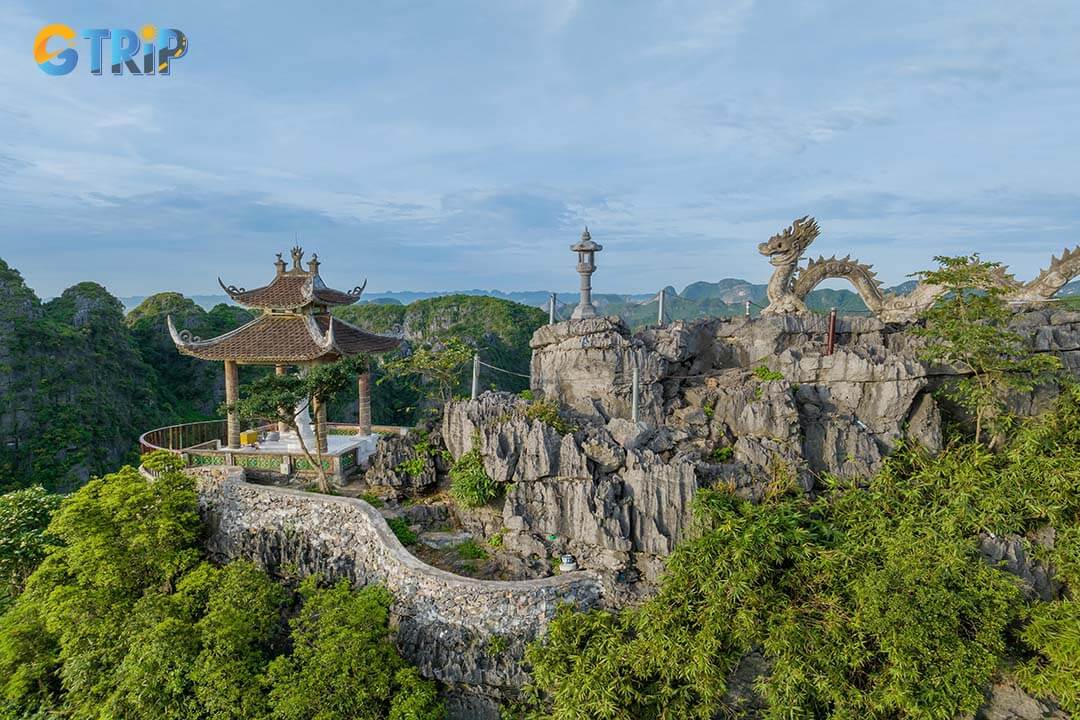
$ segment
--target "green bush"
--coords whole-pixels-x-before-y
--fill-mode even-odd
[[[486,559],[488,556],[486,551],[478,544],[473,540],[469,539],[455,546],[455,552],[460,559],[467,560],[475,560]]]
[[[155,720],[342,717],[403,720],[432,720],[443,717],[435,689],[399,656],[391,643],[387,612],[390,596],[375,587],[354,594],[346,582],[322,591],[311,578],[303,584],[300,598],[248,561],[217,567],[207,563],[201,544],[203,535],[192,478],[164,467],[152,483],[131,467],[90,482],[62,503],[46,531],[55,544],[26,581],[26,588],[0,618],[0,717]],[[299,615],[290,629],[285,620],[299,602]]]
[[[559,611],[546,637],[529,647],[527,657],[534,670],[534,717],[629,719],[634,718],[707,718],[740,711],[723,703],[729,675],[749,650],[761,650],[771,670],[755,685],[768,705],[767,718],[951,718],[975,712],[992,677],[1021,659],[1017,677],[1030,692],[1055,697],[1066,709],[1077,710],[1080,615],[1072,598],[1026,607],[1015,577],[987,564],[977,550],[980,533],[1025,535],[1048,524],[1060,530],[1050,557],[1062,580],[1073,585],[1080,555],[1080,390],[1067,388],[1055,412],[1021,424],[1008,446],[996,453],[976,443],[953,444],[934,458],[910,448],[898,451],[875,477],[858,481],[826,480],[817,499],[777,486],[757,505],[723,492],[701,491],[696,501],[697,535],[681,544],[670,557],[657,596],[624,613]]]
[[[530,420],[538,420],[563,435],[573,432],[577,429],[561,416],[557,402],[550,400],[537,400],[530,403],[525,410],[525,417]]]
[[[388,525],[402,545],[408,546],[416,543],[418,539],[417,535],[409,526],[404,517],[394,517],[386,520]]]
[[[26,579],[44,557],[48,549],[49,539],[45,531],[53,514],[60,505],[61,496],[49,493],[39,485],[0,495],[0,612],[21,590]]]
[[[710,453],[709,456],[710,461],[714,463],[721,463],[728,462],[733,456],[734,451],[732,447],[728,446],[714,448]]]
[[[380,508],[384,506],[385,502],[381,496],[368,492],[359,495],[359,498],[375,508]]]
[[[783,374],[778,371],[772,370],[765,365],[760,365],[753,369],[753,374],[759,379],[763,381],[776,381],[783,380],[784,378]]]
[[[497,495],[497,487],[494,481],[487,475],[478,447],[474,446],[472,450],[462,455],[454,464],[449,473],[451,481],[450,495],[459,503],[466,507],[477,507],[485,504]]]
[[[291,622],[293,651],[272,661],[266,671],[274,720],[307,720],[311,718],[389,718],[393,720],[442,720],[445,714],[433,683],[420,679],[415,669],[408,666],[398,653],[389,636],[389,611],[393,597],[384,589],[375,585],[354,592],[344,578],[329,588],[320,588],[316,578],[309,578],[300,585],[303,602],[299,615]]]

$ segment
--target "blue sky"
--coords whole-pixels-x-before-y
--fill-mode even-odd
[[[1072,0],[1024,3],[994,0],[890,3],[857,1],[595,2],[573,0],[409,3],[79,2],[0,0],[0,253],[45,298],[84,278],[100,281],[120,296],[172,289],[190,293],[216,292],[216,276],[249,288],[268,278],[274,252],[287,250],[297,233],[305,248],[319,252],[326,280],[347,289],[367,276],[370,290],[575,289],[571,245],[585,223],[604,248],[593,283],[597,291],[630,292],[734,276],[764,282],[771,269],[754,248],[798,215],[815,213],[824,231],[811,252],[851,254],[875,265],[886,283],[900,282],[936,255],[979,251],[1030,278],[1053,252],[1080,242],[1080,5]],[[187,33],[191,52],[174,64],[172,77],[92,77],[85,57],[72,75],[51,78],[35,66],[30,48],[38,29],[49,21],[82,27],[171,26]]]

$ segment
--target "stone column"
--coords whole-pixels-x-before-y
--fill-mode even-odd
[[[317,401],[315,403],[315,414],[316,440],[318,444],[319,451],[324,453],[328,451],[327,430],[327,419],[325,403]]]
[[[591,301],[591,276],[595,268],[590,261],[578,262],[577,268],[580,278],[580,284],[579,288],[580,298],[579,303],[572,314],[572,319],[581,319],[595,317],[597,313]],[[587,257],[588,253],[582,253]]]
[[[363,436],[370,435],[372,431],[371,402],[371,375],[370,371],[366,371],[358,376],[358,435]]]
[[[236,362],[227,359],[224,363],[225,375],[225,400],[228,405],[234,405],[238,400],[238,367]],[[240,427],[238,413],[233,409],[227,413],[227,448],[240,448]]]
[[[279,420],[277,424],[277,431],[282,434],[287,432],[289,429],[289,424]],[[276,375],[281,376],[285,375],[287,371],[285,366],[281,365],[275,365],[275,371]],[[284,415],[286,411],[284,408],[279,408],[279,415]]]

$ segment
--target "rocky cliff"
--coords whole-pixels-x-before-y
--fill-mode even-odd
[[[100,285],[82,282],[43,304],[15,271],[0,260],[0,488],[39,483],[56,490],[69,491],[96,473],[104,473],[132,455],[139,434],[165,418],[156,373],[142,358],[126,327],[121,304]]]
[[[504,542],[524,555],[574,554],[583,566],[603,571],[616,605],[656,577],[664,558],[692,527],[692,498],[698,488],[726,483],[748,497],[759,497],[774,479],[791,479],[810,493],[823,475],[857,478],[872,474],[900,441],[916,442],[932,451],[942,446],[941,415],[931,391],[955,370],[928,366],[916,359],[917,342],[904,328],[869,318],[841,318],[833,354],[826,354],[826,317],[792,316],[767,319],[737,318],[678,323],[633,334],[616,318],[598,318],[541,327],[533,336],[532,389],[536,397],[557,402],[565,411],[561,431],[529,409],[531,401],[506,393],[486,393],[477,400],[449,403],[443,416],[442,435],[454,459],[478,445],[488,475],[506,488],[503,502]],[[1056,353],[1074,374],[1080,373],[1080,312],[1044,312],[1019,314],[1014,323],[1038,351]],[[633,368],[640,377],[639,423],[630,421]],[[1053,393],[1036,393],[1021,410],[1036,412]]]

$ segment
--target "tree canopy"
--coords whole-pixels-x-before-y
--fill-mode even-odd
[[[193,479],[179,472],[168,454],[158,453],[145,459],[158,475],[152,483],[131,466],[94,480],[65,500],[46,531],[55,540],[9,609],[0,618],[0,718],[7,720],[53,716],[84,720],[110,718],[197,720],[206,718],[244,720],[310,718],[425,720],[441,717],[442,709],[432,684],[420,678],[391,645],[387,594],[376,586],[355,592],[342,582],[325,588],[317,577],[306,580],[299,593],[275,581],[250,562],[235,562],[219,567],[208,562],[200,542],[205,531],[198,514]],[[340,678],[335,672],[363,670]]]
[[[1066,388],[1054,412],[1021,422],[1006,446],[995,452],[980,444],[955,442],[935,458],[913,448],[901,449],[875,477],[858,482],[831,480],[817,498],[809,498],[779,477],[771,495],[757,505],[721,489],[700,491],[696,501],[698,536],[675,549],[656,597],[623,613],[561,611],[546,637],[528,650],[535,680],[531,717],[584,720],[707,718],[744,709],[747,698],[728,695],[730,675],[751,657],[760,657],[758,686],[766,718],[953,718],[977,710],[994,675],[1016,665],[1016,676],[1031,693],[1054,698],[1067,712],[1080,712],[1080,603],[1075,594],[1080,580],[1080,388]],[[978,551],[981,537],[1029,537],[1044,527],[1056,530],[1056,540],[1035,550],[1072,592],[1047,602],[1023,598],[1018,578],[988,564]]]

